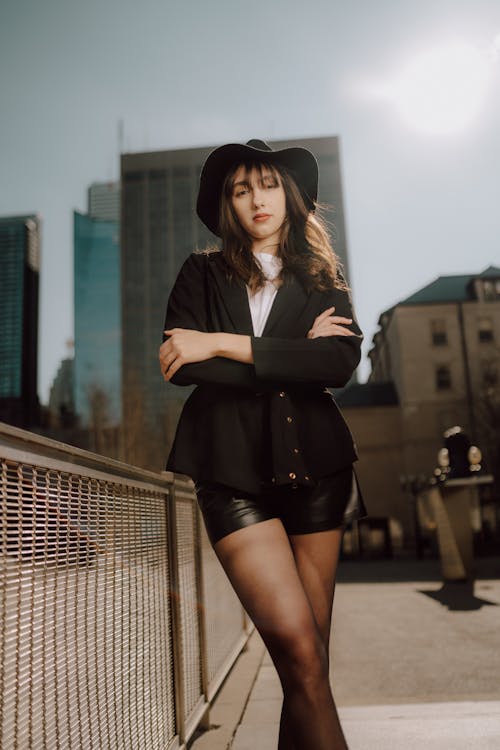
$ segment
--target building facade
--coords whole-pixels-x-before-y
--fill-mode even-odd
[[[162,469],[173,437],[181,408],[192,387],[182,389],[165,382],[161,376],[158,355],[167,300],[180,267],[191,252],[217,240],[196,216],[195,208],[200,174],[203,163],[215,146],[201,148],[121,155],[122,194],[121,205],[122,286],[122,390],[125,457],[130,462],[156,470]],[[319,200],[330,207],[326,214],[335,248],[342,260],[347,277],[349,272],[339,158],[339,140],[335,137],[268,142],[275,148],[300,145],[311,149],[318,159],[320,175]]]
[[[105,221],[74,211],[74,400],[77,417],[82,428],[89,428],[96,419],[110,427],[119,425],[121,421],[121,331],[120,308],[120,253],[118,221]]]
[[[35,214],[0,218],[0,420],[27,429],[39,425],[40,411],[37,388],[39,289],[41,218]]]
[[[375,335],[372,348],[369,354],[372,366],[369,382],[393,380],[403,414],[404,435],[403,440],[405,468],[419,472],[428,472],[435,466],[436,452],[441,446],[443,431],[458,424],[468,433],[473,442],[480,443],[484,436],[485,408],[492,388],[497,390],[500,374],[500,268],[491,266],[478,275],[443,276],[383,313],[379,318],[380,329]]]
[[[119,221],[120,211],[120,182],[95,182],[90,185],[87,192],[88,204],[88,214],[91,218],[109,221]]]
[[[382,313],[369,356],[372,368],[367,384],[349,389],[339,396],[339,403],[355,436],[360,456],[359,474],[371,515],[389,517],[401,526],[406,540],[411,539],[415,531],[410,497],[401,489],[400,478],[419,475],[430,477],[437,464],[437,453],[443,445],[443,432],[458,424],[483,451],[485,468],[498,476],[500,465],[500,268],[491,266],[480,273],[456,276],[442,276]],[[392,388],[393,396],[386,400]]]

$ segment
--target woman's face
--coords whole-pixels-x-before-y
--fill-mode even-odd
[[[270,240],[277,244],[279,240],[279,231],[286,217],[286,198],[284,189],[279,175],[275,176],[267,167],[263,166],[261,175],[255,166],[246,177],[245,166],[240,166],[233,178],[233,185],[231,201],[237,217],[243,229],[255,240]]]

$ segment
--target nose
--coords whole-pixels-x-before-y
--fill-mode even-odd
[[[264,201],[264,192],[261,188],[255,187],[254,186],[253,193],[253,202],[255,206],[258,206],[263,205]]]

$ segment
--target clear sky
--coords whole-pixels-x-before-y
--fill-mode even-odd
[[[136,151],[187,147],[245,141],[250,138],[279,139],[332,135],[340,136],[348,244],[354,301],[368,351],[380,312],[441,274],[478,272],[500,260],[500,2],[493,0],[320,0],[189,1],[127,0],[0,0],[0,215],[39,211],[43,218],[39,393],[45,403],[51,382],[73,334],[72,210],[86,211],[86,188],[91,182],[118,178],[118,120],[124,120],[124,151]],[[360,374],[364,380],[370,369],[365,357]]]

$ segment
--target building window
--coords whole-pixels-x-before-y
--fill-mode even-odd
[[[492,342],[494,338],[493,331],[493,326],[492,319],[484,317],[479,319],[478,326],[478,334],[479,342],[484,343]]]
[[[482,379],[483,387],[488,388],[492,388],[496,386],[498,382],[498,366],[496,360],[483,360],[481,363],[481,367]]]
[[[440,391],[443,390],[447,390],[451,389],[451,373],[449,365],[441,365],[436,368],[436,389]]]
[[[440,346],[447,345],[448,341],[445,320],[441,319],[437,319],[435,320],[431,320],[431,328],[432,344],[435,346]]]
[[[483,295],[485,301],[494,301],[500,299],[500,280],[488,280],[483,282]]]

